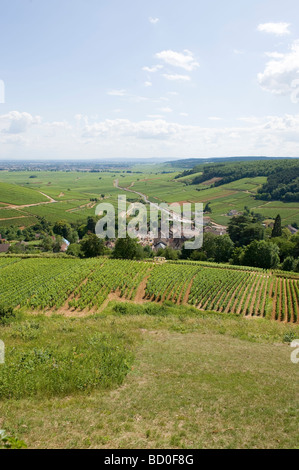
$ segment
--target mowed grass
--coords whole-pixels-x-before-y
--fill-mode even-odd
[[[112,302],[102,314],[87,318],[39,317],[28,316],[0,328],[0,337],[4,336],[9,348],[21,349],[46,346],[62,351],[69,343],[76,347],[87,336],[116,334],[119,342],[136,359],[129,363],[128,373],[121,382],[109,386],[70,391],[58,395],[48,394],[0,399],[0,427],[24,440],[30,448],[259,448],[298,448],[298,365],[290,361],[291,347],[282,341],[299,336],[298,326],[285,325],[260,319],[250,320],[233,316],[199,313],[190,307],[159,306],[148,316],[146,306],[134,306],[134,314],[123,316]],[[21,329],[29,321],[37,321],[40,325],[39,336],[30,340]]]

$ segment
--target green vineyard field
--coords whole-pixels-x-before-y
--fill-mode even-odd
[[[35,311],[40,310],[57,312],[94,313],[102,307],[107,299],[123,300],[134,302],[162,302],[167,301],[179,304],[189,304],[201,310],[206,310],[229,314],[235,314],[253,317],[263,317],[284,322],[299,323],[299,276],[276,272],[246,268],[224,269],[223,265],[196,262],[190,263],[167,262],[161,265],[142,261],[114,260],[103,258],[86,260],[43,258],[12,258],[2,256],[0,260],[0,305]]]

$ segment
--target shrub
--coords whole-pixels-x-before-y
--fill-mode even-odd
[[[23,340],[28,341],[32,340],[37,339],[40,333],[40,326],[38,322],[27,321],[22,323],[17,323],[12,326],[11,331],[12,337],[16,338],[20,338]]]
[[[12,436],[7,435],[6,431],[4,430],[0,430],[0,449],[22,449],[27,448],[27,446],[24,441],[18,439]]]
[[[283,338],[283,342],[290,343],[296,338],[296,336],[294,332],[293,331],[289,331],[285,333]]]
[[[5,306],[0,304],[0,324],[9,324],[15,317],[15,313],[13,307],[9,306]]]

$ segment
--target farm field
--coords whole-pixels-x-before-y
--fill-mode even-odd
[[[5,182],[1,182],[0,189],[0,199],[1,203],[9,204],[14,205],[33,204],[35,203],[46,202],[47,198],[39,192],[32,189],[13,184],[9,184]]]
[[[88,215],[94,215],[95,209],[95,204],[91,203],[90,198],[98,198],[101,202],[101,195],[104,195],[104,201],[117,205],[117,195],[123,194],[122,190],[115,187],[116,179],[120,187],[125,187],[143,193],[153,202],[196,202],[209,203],[212,210],[211,219],[218,224],[227,225],[230,219],[228,212],[232,209],[242,211],[246,205],[250,209],[260,213],[266,218],[275,218],[277,214],[281,214],[283,224],[299,223],[299,208],[297,203],[284,203],[280,201],[268,202],[254,199],[257,190],[265,181],[265,177],[244,178],[225,185],[213,188],[203,184],[197,186],[188,184],[188,177],[173,179],[179,173],[175,171],[165,173],[165,167],[157,165],[140,165],[132,168],[130,174],[126,170],[95,173],[70,171],[71,172],[53,171],[26,172],[18,171],[10,172],[0,171],[0,204],[18,205],[38,204],[34,206],[22,208],[22,220],[19,215],[14,213],[12,217],[4,217],[8,214],[1,209],[12,210],[10,206],[1,205],[0,226],[15,225],[19,227],[33,224],[35,215],[42,216],[52,222],[63,218],[69,222],[84,221]],[[139,197],[133,194],[129,197],[138,199]],[[55,200],[49,204],[49,198]],[[35,174],[36,178],[29,178]],[[47,194],[47,198],[40,193]]]
[[[198,309],[218,312],[225,314],[234,314],[250,317],[262,317],[288,323],[299,323],[299,276],[295,274],[288,274],[260,270],[253,268],[239,268],[199,262],[181,263],[170,262],[160,265],[150,262],[108,259],[104,258],[87,260],[35,258],[22,259],[2,256],[0,260],[0,269],[2,281],[0,292],[0,304],[27,310],[55,312],[76,315],[95,313],[102,310],[109,300],[125,300],[137,303],[156,302],[160,303],[166,301],[176,304],[192,305]]]

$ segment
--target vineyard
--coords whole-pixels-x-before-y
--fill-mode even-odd
[[[162,302],[167,301],[179,304],[188,304],[202,310],[209,310],[222,313],[242,315],[250,317],[263,317],[284,322],[299,323],[299,276],[269,271],[237,267],[228,270],[227,266],[208,263],[180,263],[170,262],[160,265],[148,262],[101,258],[88,260],[32,258],[24,259],[18,258],[0,257],[0,305],[22,308],[33,311],[42,310],[54,312],[93,313],[102,308],[105,302],[110,299],[109,295],[114,294],[113,299],[124,299],[130,302]]]

